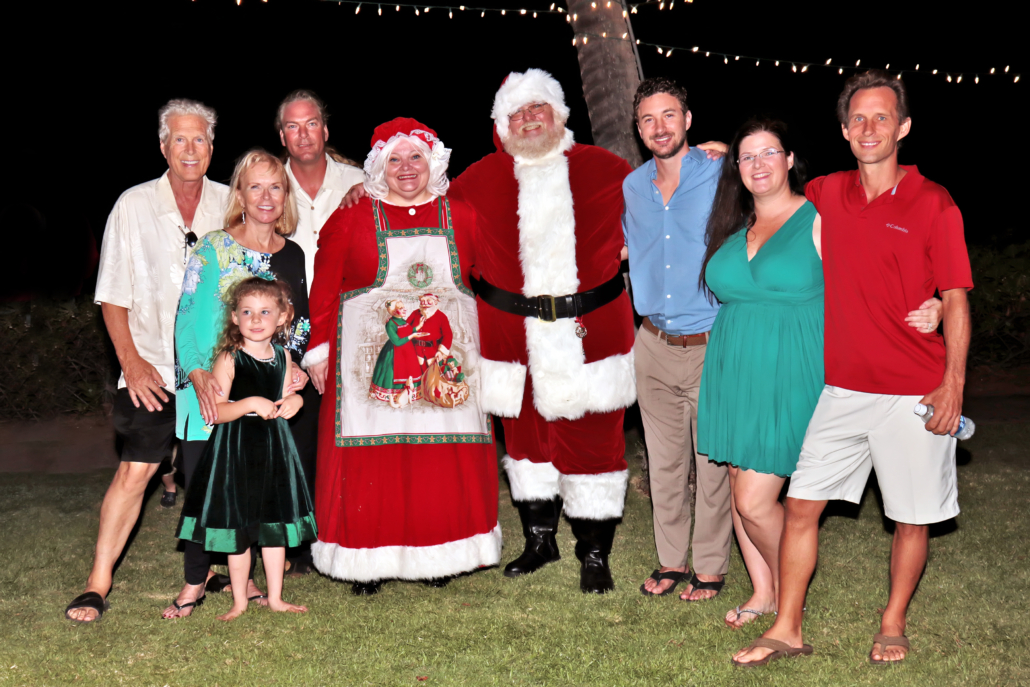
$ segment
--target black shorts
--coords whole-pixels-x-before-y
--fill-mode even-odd
[[[162,410],[151,412],[141,403],[139,408],[135,407],[127,388],[117,390],[113,406],[113,423],[115,431],[122,437],[124,443],[120,458],[124,462],[136,462],[158,464],[171,456],[173,443],[175,439],[176,407],[174,394],[166,392],[170,400],[162,405]]]

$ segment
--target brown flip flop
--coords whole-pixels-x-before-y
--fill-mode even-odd
[[[910,650],[910,644],[908,638],[904,636],[888,636],[880,633],[876,633],[872,642],[881,644],[881,657],[889,646],[899,646],[906,649],[906,657],[896,661],[882,660],[884,659],[876,660],[872,658],[872,652],[870,653],[869,660],[870,664],[875,665],[881,665],[900,664],[906,660],[908,651]]]
[[[776,639],[758,637],[746,649],[759,648],[773,649],[773,653],[758,661],[748,662],[741,662],[731,658],[731,662],[736,666],[746,668],[764,666],[771,662],[784,657],[807,656],[813,653],[813,647],[804,643],[800,648],[793,647],[786,643]]]

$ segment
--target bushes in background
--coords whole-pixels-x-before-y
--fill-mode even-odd
[[[94,306],[91,294],[69,300],[38,298],[31,301],[0,304],[0,420],[44,419],[61,414],[101,412],[112,402],[117,382],[117,363],[106,334],[99,306]]]
[[[969,293],[973,329],[968,366],[987,365],[1005,367],[1014,367],[1030,364],[1030,245],[1029,241],[1021,244],[1014,244],[1001,249],[970,247],[970,254],[975,288]]]
[[[0,420],[42,419],[61,414],[103,412],[112,401],[118,374],[117,363],[108,341],[99,308],[92,303],[92,294],[69,300],[40,298],[27,302],[0,304]],[[1030,241],[1001,249],[971,247],[970,254],[976,287],[970,294],[973,329],[969,366],[1017,367],[1030,364]]]

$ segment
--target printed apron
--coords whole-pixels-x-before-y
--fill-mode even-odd
[[[346,447],[394,444],[491,443],[492,437],[489,417],[481,408],[478,318],[474,295],[461,281],[459,260],[452,227],[449,203],[445,197],[438,198],[438,226],[392,230],[378,200],[372,202],[380,264],[373,285],[341,294],[338,324],[338,367],[337,371],[336,446]],[[435,308],[424,308],[419,318],[420,302],[429,303],[436,299]],[[440,337],[440,331],[450,332],[450,346]]]

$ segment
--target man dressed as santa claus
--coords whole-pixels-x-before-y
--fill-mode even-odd
[[[624,409],[635,402],[632,309],[619,268],[624,239],[621,226],[623,206],[622,182],[632,169],[623,159],[596,146],[576,144],[565,124],[569,115],[560,84],[546,71],[533,69],[509,74],[496,95],[492,112],[497,150],[471,166],[449,185],[449,196],[471,205],[477,214],[475,282],[481,338],[482,408],[502,419],[508,455],[503,460],[526,539],[524,552],[504,568],[506,577],[522,576],[560,559],[555,536],[563,507],[577,541],[576,554],[581,562],[581,591],[602,594],[615,588],[608,562],[617,523],[622,516],[628,476],[623,429]],[[356,185],[342,205],[354,204],[364,192]]]
[[[576,539],[583,593],[604,593],[614,588],[608,559],[618,521],[622,515],[628,475],[623,430],[623,410],[635,401],[632,309],[620,273],[622,182],[632,169],[623,159],[599,147],[577,144],[565,124],[569,115],[560,84],[544,70],[509,74],[495,97],[492,113],[498,150],[471,166],[451,184],[450,191],[473,206],[477,213],[476,262],[480,278],[476,287],[482,339],[484,410],[501,417],[508,455],[503,460],[526,540],[524,553],[504,568],[508,578],[531,573],[560,558],[555,536],[563,505]]]

